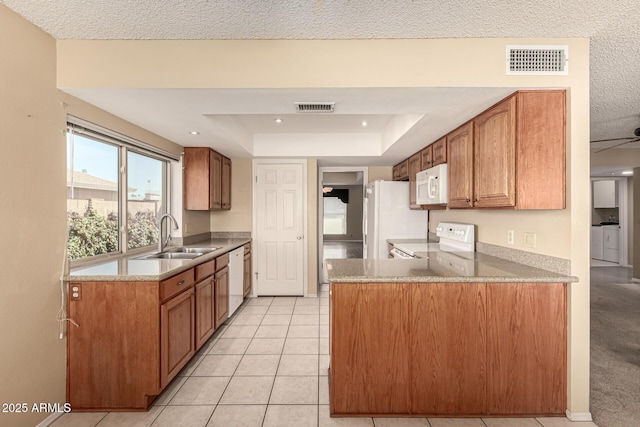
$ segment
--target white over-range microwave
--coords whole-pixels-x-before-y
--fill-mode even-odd
[[[448,203],[448,165],[444,163],[417,173],[416,178],[416,203],[419,205],[436,205]]]

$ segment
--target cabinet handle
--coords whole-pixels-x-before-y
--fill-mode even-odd
[[[183,280],[179,281],[176,285],[176,286],[180,286],[184,284],[185,282],[185,280]]]
[[[466,201],[468,204],[470,201],[470,199],[467,198]]]

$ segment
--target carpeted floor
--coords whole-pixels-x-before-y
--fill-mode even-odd
[[[640,284],[631,281],[632,272],[631,268],[617,267],[593,267],[591,272],[591,412],[595,423],[601,427],[621,427],[640,426]]]

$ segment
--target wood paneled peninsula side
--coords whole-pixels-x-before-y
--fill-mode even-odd
[[[333,416],[565,416],[567,388],[566,380],[567,318],[566,284],[578,279],[475,252],[461,262],[453,262],[456,254],[433,251],[422,254],[423,259],[404,260],[392,259],[371,260],[365,259],[327,260],[327,270],[330,288],[330,411]]]

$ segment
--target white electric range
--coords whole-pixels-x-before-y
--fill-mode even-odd
[[[457,252],[475,252],[475,227],[473,224],[450,222],[440,222],[436,229],[436,234],[439,238],[439,243],[415,243],[411,242],[405,243],[394,243],[391,254],[394,258],[407,259],[416,258],[416,253],[421,252],[434,251]]]

